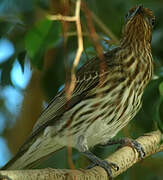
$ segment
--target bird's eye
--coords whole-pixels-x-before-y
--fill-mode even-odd
[[[146,16],[145,18],[148,24],[153,28],[155,24],[155,18],[153,17]]]
[[[151,26],[153,27],[155,24],[155,18],[152,18],[150,21]]]
[[[147,19],[151,27],[153,28],[155,24],[155,18],[148,17]]]
[[[127,20],[129,18],[130,14],[129,11],[125,16],[125,20]]]
[[[128,20],[131,16],[133,12],[131,11],[129,11],[125,16],[125,20]]]

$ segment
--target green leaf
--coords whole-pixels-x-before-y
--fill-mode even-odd
[[[163,97],[161,97],[158,103],[157,114],[156,112],[157,118],[157,120],[158,124],[157,122],[158,127],[163,134]]]
[[[163,96],[163,82],[161,82],[159,86],[159,91],[161,96]]]
[[[33,65],[37,67],[38,68],[42,68],[43,62],[43,58],[45,53],[48,48],[52,47],[56,44],[59,39],[61,30],[61,27],[59,22],[54,22],[45,18],[37,23],[26,35],[25,40],[25,46],[28,54]]]

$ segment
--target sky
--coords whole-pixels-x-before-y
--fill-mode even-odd
[[[22,92],[22,90],[26,88],[30,80],[32,73],[31,68],[30,70],[30,65],[29,61],[25,58],[24,72],[22,72],[22,70],[18,60],[15,60],[15,61],[12,68],[10,76],[11,76],[11,79],[13,86],[8,85],[4,87],[4,86],[0,88],[0,95],[4,100],[6,109],[13,115],[11,120],[11,124],[15,122],[16,118],[19,113],[21,108],[21,104],[23,100],[24,96]],[[11,154],[8,148],[6,140],[1,136],[4,130],[5,126],[5,122],[7,117],[0,111],[0,160],[0,167],[1,167],[8,162],[7,161],[11,158]],[[13,55],[15,50],[13,45],[8,39],[4,38],[0,38],[0,64],[4,63],[4,62],[9,60],[9,58]],[[0,68],[0,78],[1,76],[1,70]]]

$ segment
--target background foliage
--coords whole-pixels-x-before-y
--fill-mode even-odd
[[[64,15],[74,15],[75,1],[61,0],[30,0],[26,1],[18,0],[0,0],[0,40],[6,39],[10,41],[14,48],[14,53],[0,63],[0,126],[3,120],[3,128],[0,128],[1,138],[7,142],[10,152],[15,154],[19,146],[23,143],[25,138],[27,137],[44,106],[57,92],[64,83],[69,72],[74,59],[77,48],[77,42],[75,24],[73,23],[54,22],[45,17],[49,13],[55,14],[60,13]],[[156,23],[153,34],[152,45],[152,49],[155,66],[155,76],[146,89],[143,99],[143,106],[138,114],[131,123],[118,134],[118,136],[129,136],[136,138],[144,133],[149,132],[157,128],[163,129],[163,38],[163,1],[159,0],[142,0],[141,2],[137,0],[129,0],[125,1],[121,0],[112,1],[104,0],[102,1],[96,0],[85,1],[88,7],[106,26],[108,30],[112,31],[115,36],[120,39],[122,27],[124,23],[124,16],[130,8],[141,3],[143,5],[153,10],[156,17]],[[117,179],[162,179],[163,175],[162,166],[163,168],[163,153],[159,153],[137,164],[126,172],[121,175]],[[97,54],[93,48],[94,44],[89,36],[89,31],[84,13],[81,11],[82,28],[84,33],[84,49],[79,66],[92,57]],[[13,70],[15,62],[19,64],[24,75],[27,67],[27,62],[30,62],[31,76],[27,86],[22,88],[14,83],[13,78]],[[67,148],[57,153],[51,158],[38,167],[69,168],[67,153]],[[101,44],[105,52],[114,45],[105,41],[109,39],[101,27],[94,22],[95,29],[99,36]],[[77,152],[73,150],[72,158],[76,168],[85,167],[89,162]],[[11,104],[7,105],[6,99],[13,99],[14,103],[20,101],[6,90],[9,86],[16,90],[21,94],[22,100],[15,108]],[[96,147],[93,152],[102,157],[105,157],[116,148],[110,147],[103,149]],[[0,155],[9,159],[9,152],[6,148]],[[2,49],[0,49],[0,54],[2,53]],[[7,91],[7,95],[3,94]]]

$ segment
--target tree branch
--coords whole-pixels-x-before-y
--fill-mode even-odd
[[[94,168],[87,170],[80,169],[76,170],[58,169],[49,169],[51,168],[46,169],[26,170],[18,170],[0,171],[0,180],[10,179],[11,180],[33,180],[37,179],[42,180],[50,180],[48,179],[63,180],[94,180],[96,179],[101,180],[107,180],[108,178],[107,174],[103,168],[99,167],[94,167]],[[118,150],[106,159],[106,160],[117,164],[118,165],[120,169],[117,171],[113,170],[113,177],[115,177],[125,171],[136,163],[140,161],[140,158],[138,157],[138,153],[131,148],[126,146]],[[143,147],[147,157],[158,152],[163,151],[163,143],[160,144],[161,140],[163,140],[163,136],[159,130],[152,132],[138,138],[137,140],[142,146]]]
[[[77,0],[76,2],[75,15],[73,16],[64,16],[60,14],[56,15],[49,15],[46,17],[52,20],[58,20],[63,21],[74,22],[76,23],[76,27],[78,42],[78,46],[75,58],[73,64],[71,72],[71,81],[69,87],[66,92],[67,99],[70,99],[73,91],[75,87],[76,82],[76,78],[75,71],[78,64],[83,51],[83,44],[82,29],[80,21],[80,14],[81,0]]]

